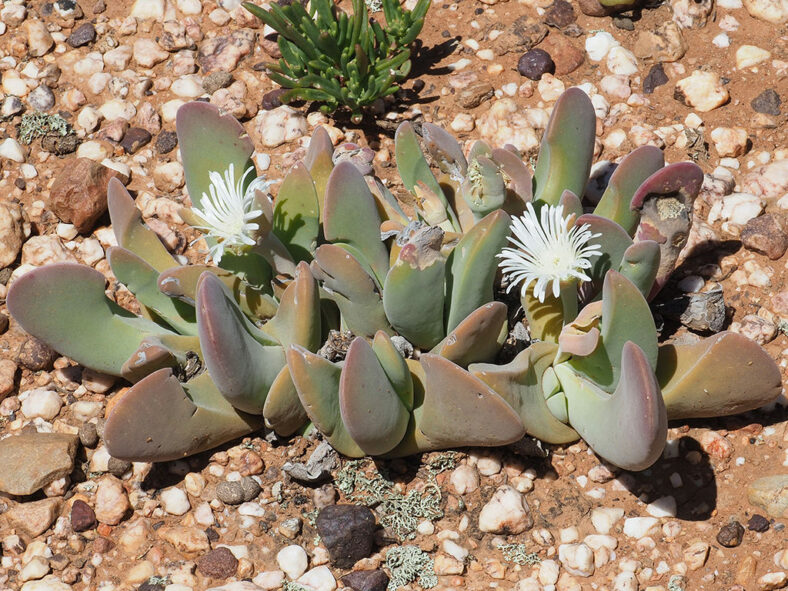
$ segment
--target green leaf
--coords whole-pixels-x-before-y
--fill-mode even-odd
[[[281,186],[274,205],[273,232],[285,246],[296,261],[311,261],[313,252],[317,245],[320,221],[320,210],[315,185],[304,163],[298,162],[285,178]]]

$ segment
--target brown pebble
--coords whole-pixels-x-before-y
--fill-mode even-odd
[[[94,511],[86,502],[78,499],[72,504],[70,517],[72,528],[75,532],[81,532],[94,529],[98,524]]]
[[[722,546],[732,548],[740,545],[744,534],[744,527],[737,521],[732,521],[722,527],[717,535],[716,539]]]
[[[777,214],[768,213],[748,221],[741,232],[741,239],[743,246],[749,250],[763,254],[772,260],[780,259],[788,249],[788,236],[786,232],[788,225],[783,217]]]
[[[200,558],[197,565],[197,569],[202,575],[219,579],[225,579],[232,576],[236,573],[238,566],[238,561],[229,549],[225,547],[220,547],[206,554]]]

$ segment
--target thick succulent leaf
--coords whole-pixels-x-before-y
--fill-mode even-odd
[[[66,355],[85,366],[107,374],[119,376],[124,363],[137,349],[144,338],[152,335],[169,333],[167,329],[153,322],[134,315],[107,298],[104,291],[106,280],[101,273],[86,266],[70,263],[56,263],[32,270],[15,280],[10,287],[7,297],[7,305],[11,314],[24,330],[45,342],[61,354]]]
[[[153,372],[163,368],[170,368],[178,374],[199,370],[199,360],[202,354],[198,336],[187,336],[170,334],[153,336],[145,338],[135,352],[124,364],[121,369],[121,376],[130,382],[135,383]]]
[[[376,177],[366,176],[365,181],[376,202],[376,204],[380,218],[383,220],[382,224],[389,220],[404,226],[408,223],[408,217],[404,212],[400,204],[388,188]]]
[[[424,142],[426,148],[439,167],[443,172],[452,176],[457,176],[464,177],[467,172],[468,163],[457,140],[449,133],[442,128],[429,122],[422,122],[422,135]]]
[[[286,364],[284,351],[280,345],[264,346],[250,334],[243,314],[221,281],[211,273],[205,273],[200,280],[197,291],[197,316],[199,335],[205,363],[218,389],[233,406],[245,412],[261,414],[268,391],[277,375]]]
[[[300,400],[307,415],[314,425],[325,437],[334,449],[348,457],[362,457],[366,454],[353,440],[342,422],[339,401],[339,387],[341,368],[322,357],[308,351],[302,347],[293,344],[287,351],[287,363]]]
[[[562,194],[559,203],[563,208],[563,216],[566,217],[572,215],[579,217],[583,215],[583,206],[580,198],[571,191],[565,190]]]
[[[317,126],[311,137],[307,153],[304,159],[304,163],[310,174],[314,182],[316,194],[318,200],[319,210],[322,214],[326,186],[330,175],[334,167],[332,158],[334,150],[332,141],[327,131],[321,126]]]
[[[546,402],[542,384],[542,376],[547,368],[551,366],[557,351],[556,345],[545,342],[535,342],[527,349],[519,353],[510,363],[503,365],[476,363],[468,367],[469,372],[493,389],[518,412],[528,434],[546,442],[556,444],[565,444],[576,440],[580,437],[572,428],[557,419],[551,412]]]
[[[521,439],[525,431],[518,414],[504,399],[480,380],[447,359],[433,354],[423,354],[420,359],[425,378],[424,400],[416,415],[416,425],[433,449],[438,449],[463,446],[497,446],[510,444]]]
[[[400,124],[395,134],[395,155],[398,171],[403,184],[408,191],[415,194],[415,186],[421,182],[432,192],[437,195],[446,211],[446,215],[455,230],[459,230],[459,223],[454,212],[449,206],[448,202],[439,184],[432,173],[419,144],[417,136],[411,124],[407,121]]]
[[[151,266],[160,272],[175,266],[177,262],[167,250],[157,235],[142,222],[142,216],[124,185],[116,177],[109,180],[107,194],[108,208],[114,232],[118,245],[132,252],[143,259]]]
[[[503,207],[507,194],[505,182],[497,164],[491,158],[484,156],[477,156],[470,165],[468,175],[460,186],[461,195],[478,220],[495,210]]]
[[[321,334],[320,302],[318,285],[307,263],[302,261],[297,267],[294,281],[290,282],[282,297],[276,314],[269,322],[264,325],[263,330],[276,338],[285,348],[291,344],[298,344],[314,352],[322,345]]]
[[[141,304],[151,310],[170,327],[181,334],[196,335],[197,330],[194,306],[166,295],[158,289],[158,281],[159,273],[144,260],[132,252],[121,247],[110,247],[106,252],[107,259],[116,278],[132,292]]]
[[[196,101],[185,104],[178,110],[176,118],[176,129],[188,193],[194,206],[200,208],[203,194],[208,194],[210,184],[209,173],[214,171],[223,174],[233,163],[236,180],[240,179],[247,169],[254,166],[251,156],[254,151],[254,145],[239,122],[230,114],[221,115],[217,107],[209,103]],[[246,182],[247,186],[255,177],[251,173]]]
[[[375,200],[361,174],[352,163],[345,161],[337,165],[331,173],[326,189],[323,217],[323,227],[326,240],[335,243],[340,242],[348,244],[360,252],[373,271],[379,283],[382,284],[388,269],[388,253],[380,235],[380,217],[377,211]]]
[[[443,231],[431,225],[415,231],[401,249],[397,260],[386,276],[383,293],[383,304],[386,315],[392,326],[411,343],[423,349],[430,349],[444,337],[444,312],[445,294],[444,290],[446,259],[441,253]]]
[[[664,156],[661,150],[653,146],[641,146],[630,153],[619,163],[609,180],[607,187],[594,211],[594,215],[610,219],[618,223],[630,236],[634,236],[640,218],[639,213],[631,208],[632,198],[645,180],[664,166]]]
[[[238,412],[220,394],[208,373],[203,373],[185,384],[180,383],[169,369],[161,369],[142,380],[120,397],[107,418],[104,430],[104,439],[110,456],[123,460],[146,462],[175,460],[213,448],[233,439],[250,433],[262,427],[262,418]]]
[[[705,418],[736,414],[758,408],[773,401],[779,396],[782,389],[780,370],[770,355],[754,342],[738,333],[722,332],[693,344],[681,345],[668,344],[660,347],[657,373],[669,419]]]
[[[507,306],[501,302],[490,302],[479,307],[466,317],[432,352],[450,360],[461,367],[466,367],[472,363],[492,361],[500,350],[508,335]]]
[[[379,330],[388,330],[389,328],[380,294],[374,280],[348,251],[337,245],[326,244],[317,248],[311,268],[313,274],[320,281],[329,298],[335,301],[341,312],[344,324],[355,334],[371,337]]]
[[[512,215],[520,214],[524,209],[524,203],[532,200],[533,180],[530,170],[518,155],[509,150],[500,148],[492,149],[492,158],[498,164],[500,168],[509,179],[508,184],[518,201],[520,202],[517,207],[509,208],[510,203],[507,203],[506,210]]]
[[[665,445],[667,434],[667,414],[656,377],[645,354],[638,346],[628,341],[622,350],[622,377],[616,390],[610,395],[576,374],[569,366],[562,364],[555,366],[555,371],[560,381],[568,402],[569,421],[572,426],[596,453],[609,462],[626,470],[642,470],[648,468],[660,457]]]
[[[412,410],[414,402],[414,387],[412,377],[406,361],[394,345],[389,335],[382,331],[378,331],[373,339],[372,348],[383,370],[392,386],[407,410]]]
[[[625,252],[633,243],[632,239],[621,226],[609,219],[591,214],[585,214],[576,219],[575,226],[580,227],[588,224],[590,232],[601,235],[593,238],[590,243],[600,245],[602,254],[589,257],[591,268],[586,272],[591,278],[591,282],[582,283],[581,288],[586,301],[599,293],[607,273],[611,269],[616,270],[620,268]]]
[[[645,240],[631,245],[625,252],[619,267],[619,272],[632,282],[644,296],[648,297],[654,284],[659,267],[660,253],[660,246],[652,240]]]
[[[575,355],[568,363],[577,372],[588,379],[607,392],[612,392],[617,386],[623,370],[622,353],[627,341],[636,344],[653,371],[656,367],[658,352],[656,327],[648,304],[642,294],[634,284],[618,272],[611,270],[606,275],[603,289],[602,310],[599,328],[601,335],[600,342],[592,354],[584,357]]]
[[[574,87],[566,90],[556,102],[542,140],[534,174],[535,191],[533,200],[556,205],[565,189],[577,195],[583,195],[588,179],[594,152],[596,120],[594,109],[589,97],[579,88]]]
[[[405,433],[410,417],[408,410],[403,404],[393,387],[369,343],[361,337],[356,337],[348,349],[345,364],[341,373],[339,385],[339,403],[341,420],[354,441],[367,455],[381,455],[390,451],[399,444]]]
[[[200,277],[205,271],[217,276],[233,294],[233,297],[246,315],[261,319],[273,317],[279,305],[272,296],[253,287],[233,272],[217,267],[205,265],[187,265],[169,269],[161,273],[158,278],[158,289],[164,294],[181,300],[193,306],[195,302],[197,286]]]
[[[452,252],[448,261],[446,310],[447,332],[454,330],[469,314],[484,304],[493,300],[493,285],[497,269],[495,257],[507,243],[510,219],[504,211],[498,210],[488,215],[464,235]]]
[[[290,373],[289,366],[284,366],[274,380],[270,388],[263,407],[263,414],[267,426],[283,437],[291,435],[300,429],[309,419],[301,403]]]
[[[314,182],[307,169],[303,163],[299,162],[292,169],[285,178],[278,193],[273,212],[273,232],[286,247],[295,261],[311,261],[313,252],[317,245],[320,223],[320,211]]]
[[[640,214],[640,224],[636,233],[636,241],[653,240],[659,244],[661,251],[659,269],[650,298],[657,294],[667,281],[674,268],[680,252],[686,244],[691,226],[693,204],[703,182],[703,172],[695,163],[681,162],[669,165],[654,173],[644,181],[633,197],[631,207]]]

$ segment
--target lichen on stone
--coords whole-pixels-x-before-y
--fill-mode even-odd
[[[351,502],[375,508],[380,515],[380,523],[400,540],[412,539],[417,526],[423,520],[436,520],[444,516],[440,506],[442,498],[441,492],[436,480],[437,474],[453,468],[456,463],[453,452],[436,455],[425,467],[427,481],[421,490],[411,490],[404,494],[398,490],[390,479],[375,468],[371,476],[367,476],[363,468],[364,460],[354,460],[347,463],[336,477],[337,486]]]
[[[536,553],[531,552],[527,552],[526,544],[517,543],[499,545],[498,548],[503,554],[504,560],[522,566],[527,565],[532,566],[540,563],[541,560]]]
[[[72,131],[71,127],[67,121],[58,115],[54,115],[39,112],[23,115],[19,128],[19,141],[27,146],[36,139],[49,135],[57,135],[63,137],[67,135]]]
[[[391,548],[386,554],[386,566],[390,572],[390,579],[387,590],[394,591],[417,580],[421,588],[428,589],[435,587],[438,582],[434,569],[434,561],[424,552],[416,546],[409,545]]]

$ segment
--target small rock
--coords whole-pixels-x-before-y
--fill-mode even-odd
[[[228,548],[224,547],[220,547],[204,555],[200,558],[197,564],[197,570],[204,576],[221,579],[225,579],[235,575],[238,567],[238,560]]]
[[[674,62],[680,60],[686,52],[688,46],[677,23],[671,20],[665,22],[653,31],[647,31],[640,33],[632,49],[637,58],[658,62]]]
[[[740,70],[753,67],[767,60],[771,57],[771,53],[768,51],[753,45],[741,45],[737,50],[735,56],[737,68]]]
[[[382,570],[366,570],[364,571],[355,571],[343,576],[341,580],[344,585],[356,591],[384,591],[388,588],[389,579],[388,575]]]
[[[27,100],[31,108],[37,111],[44,112],[51,110],[55,105],[55,97],[51,89],[46,84],[42,84],[37,87],[28,95]]]
[[[558,550],[559,560],[563,566],[570,574],[583,577],[589,577],[593,574],[595,569],[594,554],[590,547],[584,543],[559,544]]]
[[[607,56],[606,63],[607,69],[613,74],[625,76],[631,76],[637,74],[639,67],[636,56],[631,51],[620,46],[617,46],[610,49]]]
[[[74,501],[71,507],[70,519],[72,529],[76,532],[81,532],[90,530],[96,528],[98,524],[95,513],[91,507],[84,501],[78,499]]]
[[[463,464],[457,467],[452,473],[449,480],[452,490],[457,494],[461,495],[471,493],[478,489],[479,485],[479,475],[477,471],[474,467]]]
[[[54,40],[48,30],[45,23],[39,20],[33,19],[27,19],[22,25],[22,29],[26,34],[29,54],[33,57],[40,57],[45,55],[54,45]]]
[[[165,51],[154,41],[150,39],[140,38],[135,41],[133,45],[133,58],[137,64],[145,68],[151,68],[160,63],[168,59],[169,53]]]
[[[718,533],[716,537],[717,540],[722,546],[730,548],[739,546],[742,541],[744,533],[744,527],[737,521],[731,521],[731,522],[723,526]]]
[[[595,62],[605,59],[612,48],[621,45],[609,32],[600,31],[587,38],[585,42],[585,49],[590,59]]]
[[[19,163],[25,163],[25,157],[23,149],[17,140],[13,138],[5,138],[0,144],[0,158],[7,159]]]
[[[81,424],[78,434],[80,441],[85,448],[92,448],[96,446],[98,442],[98,434],[96,424],[89,422]]]
[[[34,580],[39,580],[49,573],[50,569],[49,562],[44,556],[35,556],[26,563],[19,572],[17,579],[21,582],[24,582]]]
[[[517,535],[533,526],[533,521],[528,505],[521,493],[511,486],[502,486],[496,491],[491,499],[482,509],[479,516],[479,529],[483,532],[508,535]]]
[[[210,95],[214,93],[217,89],[225,88],[231,84],[233,80],[232,75],[228,72],[219,70],[210,74],[204,78],[202,84],[204,91]]]
[[[128,154],[133,154],[150,142],[152,136],[147,130],[140,127],[133,127],[128,129],[122,140],[121,139],[120,144]]]
[[[255,119],[255,126],[265,147],[273,148],[306,135],[308,130],[306,119],[303,114],[288,106],[282,106],[269,111],[261,111]]]
[[[159,154],[166,154],[172,151],[177,145],[177,135],[175,132],[167,131],[162,131],[158,136],[155,143],[155,148]]]
[[[130,507],[128,497],[121,481],[115,477],[110,475],[106,475],[101,478],[98,484],[96,495],[95,514],[97,519],[102,523],[109,525],[117,525],[123,518]]]
[[[742,191],[750,193],[756,196],[768,199],[776,199],[781,197],[788,192],[788,159],[783,159],[755,168],[750,172],[745,175],[741,182]]]
[[[0,203],[0,268],[4,268],[10,266],[18,258],[22,245],[24,237],[22,223],[22,218],[21,209],[18,205],[9,203]]]
[[[265,93],[262,98],[261,105],[264,110],[270,111],[282,106],[281,97],[288,90],[283,88],[278,88]]]
[[[585,61],[585,52],[576,46],[566,35],[551,33],[540,43],[538,48],[542,49],[548,53],[554,64],[554,74],[557,76],[564,76],[573,72],[579,68]]]
[[[334,591],[336,588],[336,581],[329,569],[325,566],[319,566],[312,569],[300,577],[296,582],[316,591]]]
[[[782,24],[788,21],[788,4],[783,0],[743,0],[744,6],[749,14],[754,18],[777,24]]]
[[[754,514],[748,521],[748,530],[761,533],[766,531],[769,529],[770,523],[768,519],[763,516],[758,514]]]
[[[376,526],[374,514],[369,508],[357,505],[331,505],[324,508],[319,512],[316,522],[318,532],[330,554],[332,565],[339,568],[351,568],[357,561],[370,555],[372,551]]]
[[[207,74],[217,71],[231,72],[236,68],[239,61],[253,50],[256,33],[250,29],[240,29],[229,35],[222,35],[206,40],[199,48],[198,59],[202,71]]]
[[[742,155],[746,152],[748,144],[748,136],[747,132],[744,128],[738,127],[733,128],[727,127],[717,127],[711,131],[710,137],[714,145],[717,152],[720,157],[737,157]]]
[[[682,29],[702,28],[705,24],[714,7],[714,0],[671,0],[671,5],[673,12],[673,19]]]
[[[635,27],[632,19],[625,16],[613,16],[612,21],[614,26],[622,30],[634,31]]]
[[[0,441],[0,466],[4,466],[0,473],[0,491],[15,495],[29,495],[58,479],[68,475],[73,470],[78,441],[76,436],[67,434],[27,432],[17,436],[8,437]]]
[[[81,25],[72,31],[72,32],[66,40],[69,45],[75,48],[90,44],[96,39],[96,31],[94,25],[88,22]]]
[[[483,102],[491,98],[494,94],[494,89],[492,85],[486,82],[477,82],[462,90],[455,95],[455,101],[462,107],[466,109],[471,109],[477,107]]]
[[[172,487],[162,491],[160,495],[162,506],[166,512],[172,515],[183,515],[188,512],[191,507],[188,497],[184,491],[176,487]]]
[[[210,544],[206,532],[197,527],[189,526],[163,526],[157,530],[158,536],[172,545],[181,552],[192,553],[204,552],[210,549]]]
[[[692,571],[698,570],[704,566],[708,557],[710,549],[710,545],[703,541],[697,541],[690,544],[683,552],[683,558],[689,570]]]
[[[721,461],[731,457],[733,453],[733,445],[724,437],[715,431],[710,430],[703,433],[700,439],[701,448],[711,457],[716,460]]]
[[[532,80],[540,80],[545,73],[553,74],[555,71],[555,64],[549,54],[545,50],[538,48],[534,48],[522,55],[518,61],[517,69],[520,74]]]
[[[224,503],[230,505],[237,505],[244,502],[244,492],[240,482],[236,481],[222,481],[216,487],[216,496]]]
[[[58,356],[56,352],[38,339],[32,336],[23,342],[17,354],[16,361],[31,371],[38,371],[51,369],[54,362]],[[34,240],[35,237],[28,240],[22,248],[22,264],[26,263],[43,265],[52,262],[62,262],[68,257],[60,257],[60,244],[49,252],[44,241],[39,242]],[[40,237],[42,238],[56,240],[54,237]],[[32,257],[25,256],[35,251]]]
[[[748,488],[748,498],[750,503],[766,511],[768,515],[779,519],[788,517],[788,474],[780,474],[761,478],[753,482]]]
[[[639,539],[649,535],[649,531],[658,524],[658,519],[653,517],[634,517],[625,519],[623,530],[624,535],[637,539]]]
[[[21,408],[22,412],[27,418],[31,419],[39,417],[49,421],[55,418],[59,413],[63,403],[57,392],[43,388],[40,388],[26,392],[27,395],[22,402]]]
[[[240,482],[243,495],[243,502],[249,502],[255,499],[260,493],[262,489],[256,479],[250,476],[244,476]]]
[[[573,8],[571,4],[565,0],[554,0],[553,4],[548,8],[544,15],[544,20],[546,24],[557,28],[562,29],[576,21],[576,16]]]
[[[116,170],[111,169],[89,159],[81,158],[67,162],[55,180],[49,194],[49,207],[60,219],[75,226],[80,233],[86,233],[91,231],[97,219],[107,211],[107,186],[111,177],[118,177],[123,183],[129,180]]]
[[[755,98],[750,103],[753,110],[759,113],[775,116],[779,116],[781,113],[780,109],[781,103],[781,99],[778,93],[772,89],[767,89],[762,92]]]
[[[740,238],[745,248],[765,255],[772,260],[780,259],[788,248],[788,236],[786,223],[783,217],[776,214],[768,213],[748,221],[742,230]]]
[[[774,572],[766,573],[757,580],[759,591],[770,591],[785,588],[788,584],[788,574],[782,571]]]
[[[690,76],[679,81],[674,90],[674,98],[687,106],[695,109],[700,112],[708,112],[725,104],[729,99],[728,91],[723,85],[719,75],[714,72],[696,70]]]
[[[295,544],[287,546],[278,552],[276,558],[279,567],[290,579],[295,580],[305,573],[308,567],[308,557],[305,550],[300,546]]]
[[[19,504],[7,511],[4,515],[11,527],[24,532],[34,538],[45,532],[54,523],[58,516],[62,505],[62,498],[47,498],[47,499]]]

